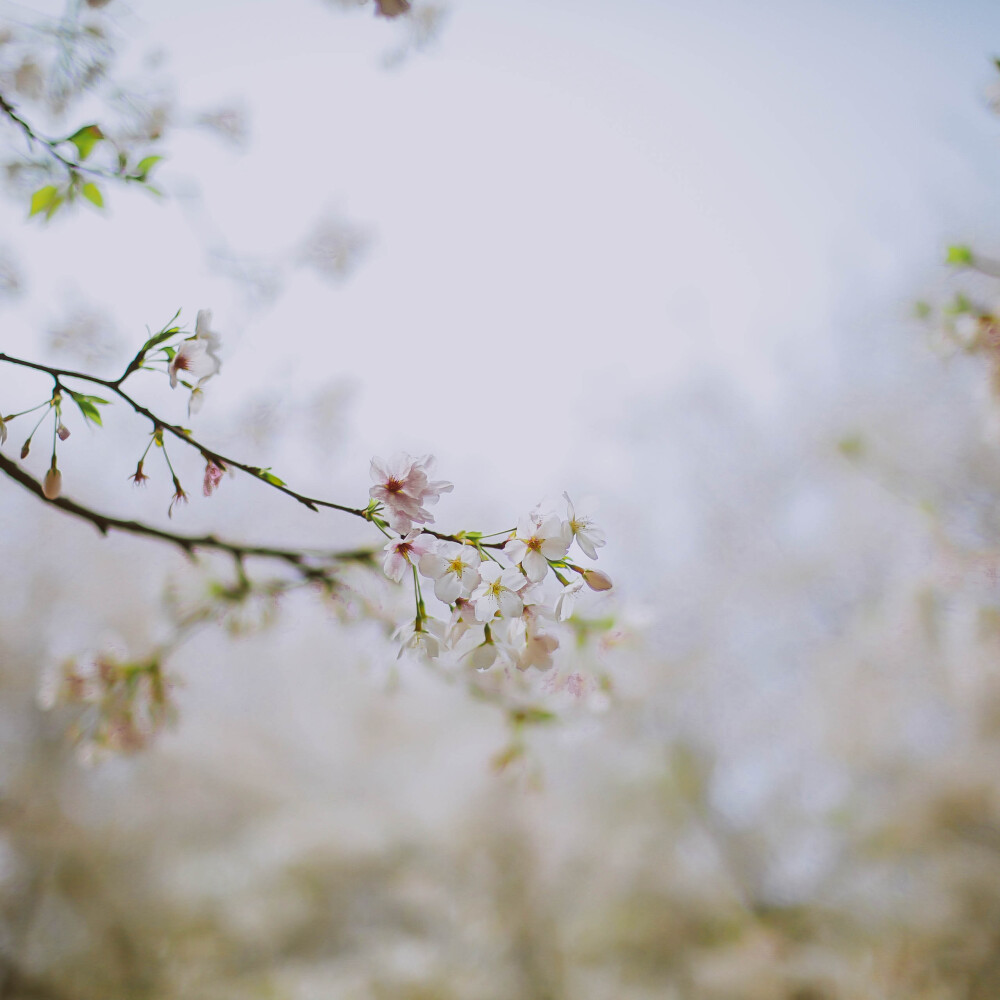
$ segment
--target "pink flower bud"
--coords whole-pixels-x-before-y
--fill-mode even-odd
[[[53,465],[48,471],[43,482],[43,494],[46,499],[51,500],[58,498],[61,492],[62,484],[62,479],[61,472]]]
[[[65,425],[60,422],[57,428],[57,434],[60,440],[65,441],[70,435],[70,431]]]
[[[589,588],[595,591],[605,591],[609,590],[613,587],[613,583],[609,576],[600,571],[589,569],[582,574],[585,582]]]
[[[30,449],[30,438],[24,442],[20,454],[20,458],[23,460],[28,456]]]

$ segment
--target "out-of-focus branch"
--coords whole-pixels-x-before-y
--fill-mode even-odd
[[[55,140],[42,137],[0,93],[0,111],[21,130],[31,145],[37,146],[71,173],[84,173],[94,176],[115,180],[129,179],[129,175],[122,171],[117,172],[97,167],[87,166],[77,160],[72,160],[58,150],[59,143],[70,140]]]

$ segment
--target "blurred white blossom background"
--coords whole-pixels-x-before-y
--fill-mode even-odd
[[[3,483],[0,603],[0,997],[625,997],[772,998],[994,997],[1000,986],[1000,797],[997,786],[996,427],[984,373],[964,360],[945,365],[912,319],[912,301],[954,290],[940,260],[949,242],[994,248],[1000,120],[989,111],[1000,11],[991,2],[722,2],[450,0],[392,21],[317,0],[153,4],[112,0],[106,14],[126,43],[117,72],[191,127],[173,134],[157,179],[168,197],[115,191],[104,217],[83,210],[46,228],[25,225],[22,201],[0,202],[1,349],[111,371],[177,309],[212,308],[225,359],[196,423],[199,433],[321,496],[363,505],[372,454],[433,452],[455,490],[434,509],[440,526],[508,524],[543,497],[595,495],[609,540],[598,565],[615,578],[616,632],[596,653],[615,690],[532,735],[529,759],[499,775],[489,765],[505,738],[496,714],[393,649],[374,627],[341,624],[316,602],[289,603],[268,629],[243,637],[203,631],[170,660],[182,683],[178,724],[142,755],[82,769],[63,741],[64,720],[35,706],[45,666],[85,646],[156,641],[164,580],[180,598],[194,583],[186,561],[139,539],[100,537]],[[300,510],[241,480],[225,480],[218,495],[174,515],[181,529],[321,545],[371,544],[370,527]],[[163,517],[167,499],[126,484],[142,445],[123,417],[62,451],[66,493],[126,516]],[[15,25],[47,5],[0,4]],[[181,421],[184,404],[164,391],[150,396]]]

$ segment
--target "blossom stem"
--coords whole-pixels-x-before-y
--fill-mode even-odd
[[[200,442],[184,428],[168,423],[140,403],[121,387],[124,381],[138,369],[132,365],[117,379],[106,379],[73,370],[57,368],[12,356],[0,351],[0,362],[26,368],[47,374],[58,382],[63,378],[76,379],[100,386],[115,394],[137,414],[147,420],[157,429],[194,448],[221,466],[234,468],[253,476],[257,480],[286,495],[313,511],[323,508],[332,509],[368,520],[372,520],[365,508],[356,508],[330,501],[304,495],[285,485],[263,478],[260,468],[223,455]],[[458,535],[442,533],[426,528],[424,532],[440,540],[460,542]],[[503,548],[503,542],[488,542],[476,545],[481,551],[486,548]],[[381,529],[387,537],[393,537]]]
[[[42,407],[52,405],[52,399],[46,399],[41,403],[24,411],[20,411],[16,413],[8,415],[2,418],[6,423],[18,417],[33,412]]]

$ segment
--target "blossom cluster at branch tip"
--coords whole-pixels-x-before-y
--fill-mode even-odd
[[[372,458],[370,496],[374,502],[366,514],[385,531],[386,526],[397,533],[384,547],[383,571],[389,579],[400,583],[409,571],[413,574],[417,614],[394,632],[401,650],[434,660],[450,653],[461,664],[481,673],[501,664],[504,669],[547,671],[553,667],[562,632],[584,590],[605,591],[613,587],[608,575],[569,560],[574,542],[584,556],[594,559],[606,540],[589,511],[575,505],[565,493],[566,515],[537,509],[522,517],[504,541],[487,543],[483,534],[471,531],[444,537],[421,527],[434,521],[426,507],[452,488],[452,483],[430,481],[431,457],[416,459],[402,452],[388,461]],[[446,621],[427,613],[418,579],[432,581],[434,596],[451,611]]]

